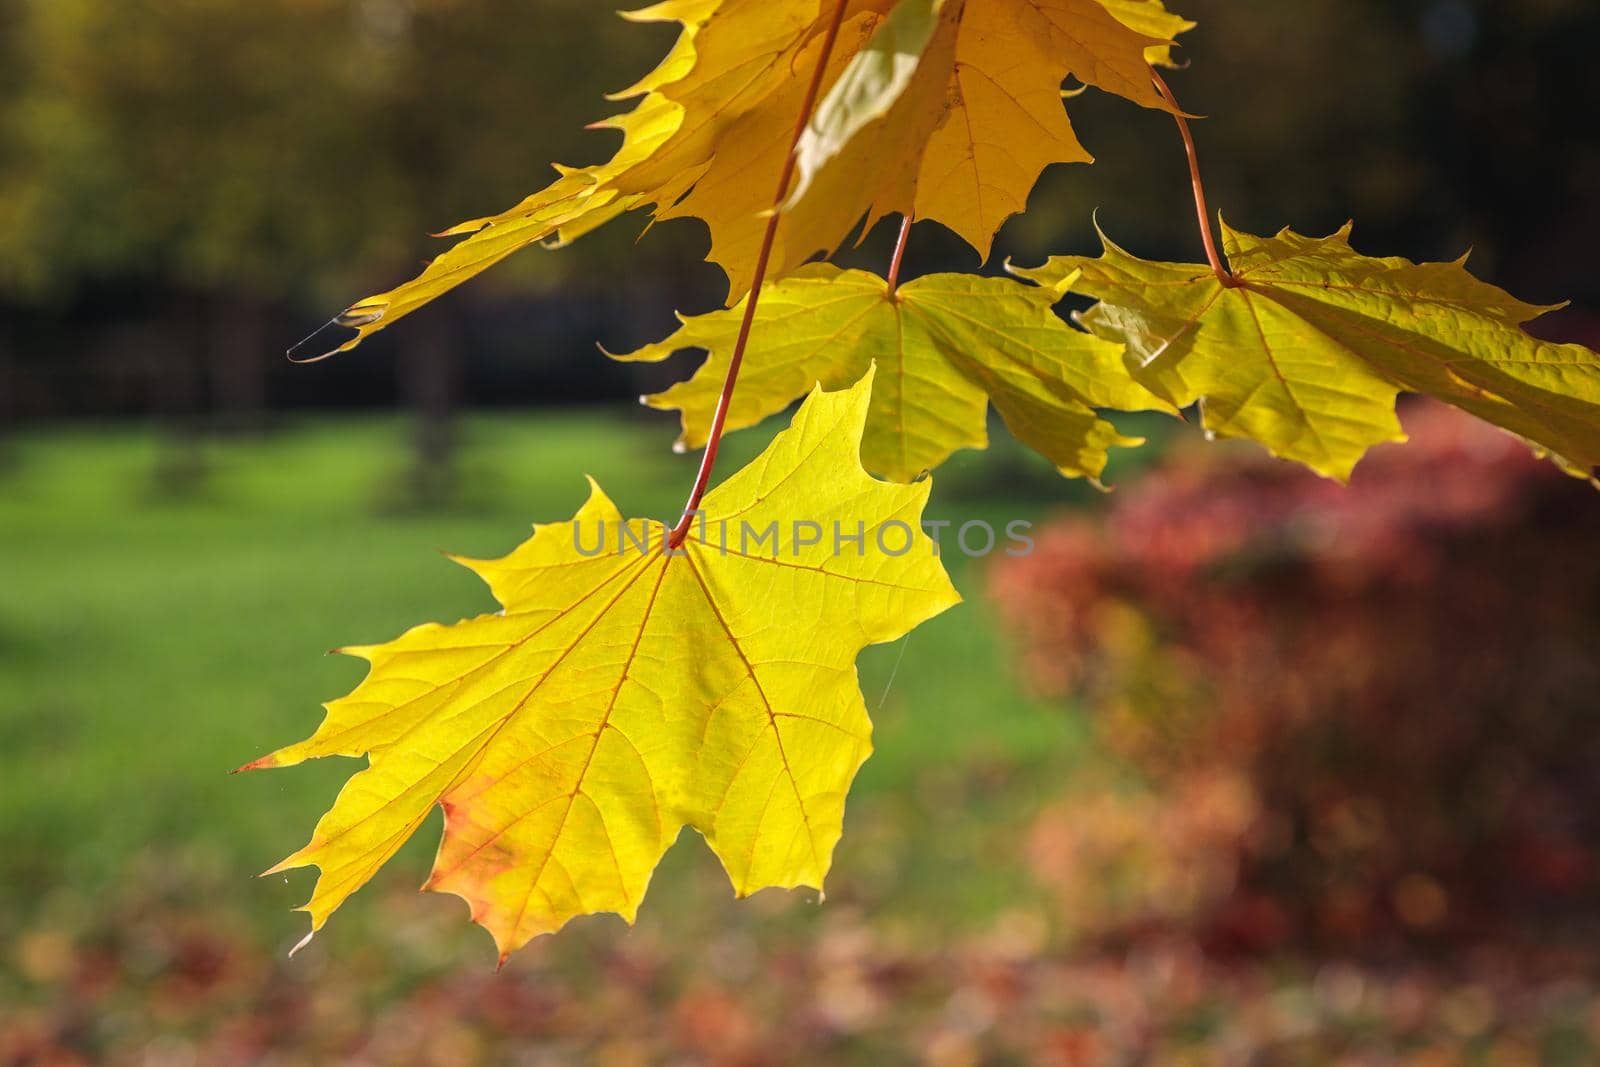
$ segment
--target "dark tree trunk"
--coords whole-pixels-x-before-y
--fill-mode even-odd
[[[455,415],[459,399],[461,371],[461,340],[458,322],[444,309],[436,309],[407,323],[409,329],[401,333],[398,368],[402,401],[413,417],[413,454],[403,488],[408,506],[434,509],[451,503],[457,492],[456,471],[457,429]]]
[[[192,496],[202,488],[207,471],[202,424],[205,390],[205,361],[207,305],[203,299],[192,297],[179,301],[173,320],[164,327],[142,332],[147,339],[146,363],[151,373],[152,401],[160,431],[153,481],[155,493],[165,496]]]
[[[258,433],[266,428],[268,408],[267,384],[269,361],[266,310],[260,301],[245,295],[235,295],[211,303],[207,341],[217,426],[226,433]]]
[[[22,415],[20,393],[21,377],[15,356],[15,348],[9,332],[0,327],[0,473],[10,467],[15,460],[14,438]]]

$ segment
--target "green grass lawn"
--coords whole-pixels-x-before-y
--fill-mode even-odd
[[[1150,927],[1122,948],[1117,880],[1144,876],[1147,860],[1091,844],[1081,857],[1107,893],[1069,896],[1035,873],[1040,808],[1092,821],[1107,811],[1068,799],[1118,782],[1081,719],[1026,694],[984,594],[984,564],[946,557],[968,603],[860,661],[877,746],[853,793],[823,908],[812,893],[766,892],[736,905],[715,860],[691,832],[669,853],[631,930],[613,916],[587,917],[523,950],[495,977],[491,943],[454,897],[415,893],[439,837],[437,818],[292,961],[312,872],[257,880],[252,876],[301,844],[356,762],[343,759],[236,777],[228,769],[313,730],[321,701],[349,690],[363,665],[324,651],[341,643],[381,641],[424,619],[450,620],[493,608],[478,580],[437,553],[502,554],[524,537],[530,522],[569,517],[594,474],[628,514],[672,517],[696,460],[671,454],[662,422],[594,413],[472,417],[463,428],[458,501],[446,510],[403,509],[409,426],[398,418],[299,418],[267,436],[206,443],[205,476],[183,495],[157,489],[164,439],[139,425],[66,426],[0,442],[0,1060],[19,1047],[26,1063],[372,1063],[391,1064],[789,1062],[853,1064],[1054,1062],[1064,1051],[1101,1049],[1094,1062],[1214,1063],[1219,1048],[1259,1063],[1591,1064],[1600,1005],[1590,983],[1519,985],[1488,955],[1481,974],[1323,966],[1325,961],[1212,962],[1179,931]],[[936,477],[934,518],[1036,519],[1089,497],[997,433],[993,452],[956,456]],[[730,439],[725,473],[754,455],[776,426]]]
[[[347,692],[363,672],[360,662],[324,653],[336,645],[386,640],[421,620],[451,620],[493,608],[475,577],[438,555],[441,550],[484,556],[504,553],[525,536],[530,522],[569,517],[586,493],[582,473],[594,474],[627,514],[668,517],[680,506],[697,457],[672,455],[663,424],[604,413],[474,416],[463,428],[459,502],[445,511],[396,508],[408,455],[407,423],[385,417],[300,418],[264,437],[213,441],[203,446],[207,474],[189,494],[158,492],[154,476],[163,438],[142,425],[75,426],[41,431],[11,441],[0,487],[0,884],[24,903],[59,885],[90,892],[121,879],[137,857],[199,850],[237,874],[239,894],[253,891],[247,877],[302,844],[354,762],[334,760],[282,772],[229,776],[230,767],[309,733],[320,719],[319,702]],[[1023,695],[985,602],[981,564],[949,560],[967,603],[894,645],[869,650],[861,659],[862,684],[877,724],[876,748],[853,797],[850,826],[865,812],[891,818],[902,831],[900,890],[931,895],[934,908],[983,910],[1009,893],[1008,881],[972,861],[995,826],[1016,823],[1036,795],[1065,774],[1081,742],[1070,718]],[[963,453],[940,472],[933,513],[954,518],[1037,518],[1051,503],[1083,496],[1007,441],[991,454]],[[721,474],[734,470],[760,448],[777,425],[731,437]],[[438,836],[430,826],[397,862],[400,878],[418,879]],[[259,911],[277,920],[279,904],[299,903],[305,888],[260,894]]]

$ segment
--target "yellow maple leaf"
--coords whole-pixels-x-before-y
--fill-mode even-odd
[[[727,414],[727,429],[750,426],[782,410],[818,382],[830,389],[858,380],[869,365],[878,368],[861,448],[861,462],[872,472],[904,483],[937,466],[957,449],[987,447],[987,411],[991,401],[1015,436],[1051,460],[1064,475],[1098,479],[1105,467],[1109,448],[1143,443],[1121,434],[1095,410],[1174,410],[1128,376],[1120,347],[1070,327],[1052,311],[1057,293],[1006,279],[956,274],[927,275],[900,286],[891,297],[885,280],[870,273],[817,263],[763,288],[741,374]],[[684,349],[704,349],[709,356],[693,377],[643,401],[652,407],[682,411],[681,448],[701,448],[706,442],[742,317],[742,306],[684,319],[681,329],[662,341],[613,359],[656,362]]]
[[[683,124],[684,108],[655,90],[686,77],[696,66],[695,38],[699,29],[724,0],[667,0],[623,16],[635,22],[680,22],[681,31],[675,45],[653,71],[613,99],[640,98],[633,109],[592,126],[621,132],[622,143],[607,163],[578,168],[556,165],[557,180],[503,212],[458,223],[436,236],[465,238],[428,264],[420,274],[395,288],[359,300],[291,351],[291,357],[310,363],[354,348],[371,335],[387,327],[522,250],[537,244],[562,242],[601,225],[644,202],[640,196],[621,191],[614,181],[653,157]],[[678,196],[697,175],[690,166],[654,191],[661,197]],[[355,336],[328,348],[322,338],[328,328],[355,329]]]
[[[780,277],[819,252],[832,252],[857,224],[897,212],[946,224],[987,258],[994,234],[1007,218],[1021,211],[1041,171],[1054,162],[1090,162],[1066,115],[1059,90],[1068,76],[1154,107],[1167,107],[1148,78],[1148,63],[1165,61],[1172,36],[1192,26],[1150,0],[853,0],[827,63],[825,97],[802,150],[809,161],[774,250],[773,276]],[[712,258],[730,275],[730,304],[748,291],[765,223],[806,94],[807,76],[821,59],[832,4],[816,0],[667,0],[628,16],[637,21],[677,21],[681,35],[661,65],[617,98],[641,97],[633,110],[596,125],[621,132],[623,144],[606,164],[562,169],[556,181],[505,212],[461,223],[440,235],[464,238],[403,285],[356,302],[329,325],[357,330],[356,336],[328,350],[316,334],[300,347],[314,360],[350,348],[513,254],[535,244],[562,245],[634,208],[652,208],[656,218],[699,217],[712,230]]]
[[[1196,23],[1166,10],[1160,0],[1098,0],[1102,5],[1124,24],[1153,38],[1171,40],[1194,28]],[[1173,67],[1172,45],[1157,45],[1146,50],[1146,58],[1154,65]]]
[[[617,178],[618,188],[656,202],[669,203],[663,191],[674,189],[681,174],[703,166],[719,152],[727,127],[784,89],[805,85],[812,68],[798,59],[809,48],[815,55],[825,18],[823,0],[722,0],[714,5],[700,5],[673,13],[684,26],[683,38],[691,38],[692,62],[680,63],[673,77],[660,79],[652,91],[678,108],[684,119],[654,154]],[[797,105],[779,124],[774,135],[783,139],[800,118]],[[770,207],[771,187],[766,193]]]
[[[1239,232],[1221,223],[1232,284],[1224,284],[1209,266],[1147,262],[1106,241],[1102,258],[1056,257],[1037,269],[1015,271],[1046,286],[1069,289],[1101,301],[1079,319],[1099,336],[1126,345],[1131,374],[1177,406],[1199,403],[1206,431],[1220,436],[1249,438],[1326,476],[1345,481],[1371,445],[1405,439],[1394,406],[1402,390],[1434,396],[1527,439],[1575,474],[1589,477],[1600,463],[1600,355],[1584,347],[1543,342],[1526,333],[1521,325],[1552,309],[1525,303],[1467,273],[1465,262],[1425,263],[1362,256],[1349,245],[1350,226],[1322,239],[1285,231],[1269,239]]]
[[[497,942],[501,956],[578,915],[610,911],[633,920],[655,866],[685,825],[698,830],[719,857],[740,896],[768,886],[821,888],[841,829],[846,792],[870,749],[870,724],[856,678],[855,657],[864,646],[897,638],[959,600],[919,523],[930,487],[890,485],[868,477],[856,457],[871,390],[870,376],[847,391],[813,394],[760,458],[705,497],[702,522],[676,553],[665,553],[660,523],[626,522],[597,486],[571,522],[537,526],[532,537],[502,560],[463,561],[486,581],[503,610],[450,625],[421,625],[389,644],[345,650],[370,662],[368,677],[348,696],[328,704],[325,721],[312,737],[247,766],[279,767],[326,755],[368,756],[370,766],[350,779],[306,846],[273,870],[316,865],[322,871],[307,909],[315,930],[413,834],[436,803],[446,811],[444,838],[426,888],[460,895]]]
[[[1041,171],[1054,162],[1090,162],[1064,111],[1060,86],[1069,76],[1155,109],[1169,107],[1151,82],[1149,64],[1171,44],[1129,24],[1180,32],[1190,25],[1151,0],[902,0],[891,8],[852,9],[830,58],[826,93],[800,144],[801,182],[789,199],[773,253],[773,276],[780,278],[818,253],[831,254],[858,224],[896,213],[940,222],[959,234],[987,260],[994,234],[1007,218],[1023,210]],[[730,277],[730,302],[748,292],[774,186],[788,153],[782,130],[798,111],[802,89],[789,79],[773,81],[766,96],[736,117],[728,115],[711,155],[688,194],[670,202],[646,192],[661,218],[692,217],[704,220],[711,232],[713,259]],[[787,65],[800,70],[815,64],[818,47],[814,29],[795,44]],[[706,40],[719,33],[715,16],[701,32]]]
[[[555,168],[561,173],[555,182],[503,213],[461,223],[438,235],[466,237],[429,263],[419,275],[393,289],[364,298],[337,315],[330,326],[357,330],[355,336],[332,348],[320,348],[321,331],[307,339],[290,354],[302,362],[312,362],[354,348],[372,334],[391,325],[519,251],[582,227],[593,228],[638,205],[638,198],[621,195],[609,181],[654,151],[681,119],[681,113],[670,101],[648,95],[630,112],[597,125],[623,132],[624,145],[608,163],[584,168]]]

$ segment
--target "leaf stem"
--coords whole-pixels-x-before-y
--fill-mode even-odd
[[[744,314],[709,433],[699,470],[682,515],[668,537],[667,548],[677,549],[688,534],[695,514],[708,487],[719,448],[738,375],[743,361],[781,217],[782,205],[786,199],[796,166],[796,149],[812,116],[831,55],[840,31],[848,0],[836,0],[825,34],[812,78],[801,106],[759,251],[749,293],[746,298]]]
[[[1171,107],[1185,146],[1189,165],[1199,227],[1209,263],[1218,280],[1226,287],[1238,287],[1239,281],[1225,266],[1217,248],[1211,225],[1205,190],[1199,166],[1196,146],[1187,118],[1172,92],[1160,74],[1152,67],[1150,74],[1158,91]]]
[[[890,300],[896,299],[896,293],[898,288],[900,271],[913,219],[908,212],[903,218],[892,256],[886,281]]]

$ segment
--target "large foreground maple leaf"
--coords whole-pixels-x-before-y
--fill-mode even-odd
[[[328,704],[325,721],[312,737],[247,765],[278,768],[325,755],[368,756],[371,765],[351,778],[307,845],[273,870],[316,865],[322,871],[308,906],[315,930],[415,832],[436,803],[446,811],[444,838],[426,888],[460,895],[496,940],[501,956],[578,915],[610,911],[632,920],[655,866],[685,825],[703,834],[741,896],[768,886],[821,888],[841,829],[846,792],[870,749],[870,724],[853,665],[863,646],[895,639],[959,600],[919,523],[930,485],[896,486],[869,478],[857,458],[871,390],[871,376],[838,393],[813,392],[792,423],[756,461],[705,497],[703,522],[675,554],[661,551],[666,530],[658,523],[627,522],[598,487],[572,521],[539,526],[532,537],[500,561],[463,561],[486,581],[504,610],[451,625],[424,624],[389,644],[344,650],[370,661],[370,674],[351,695]]]

